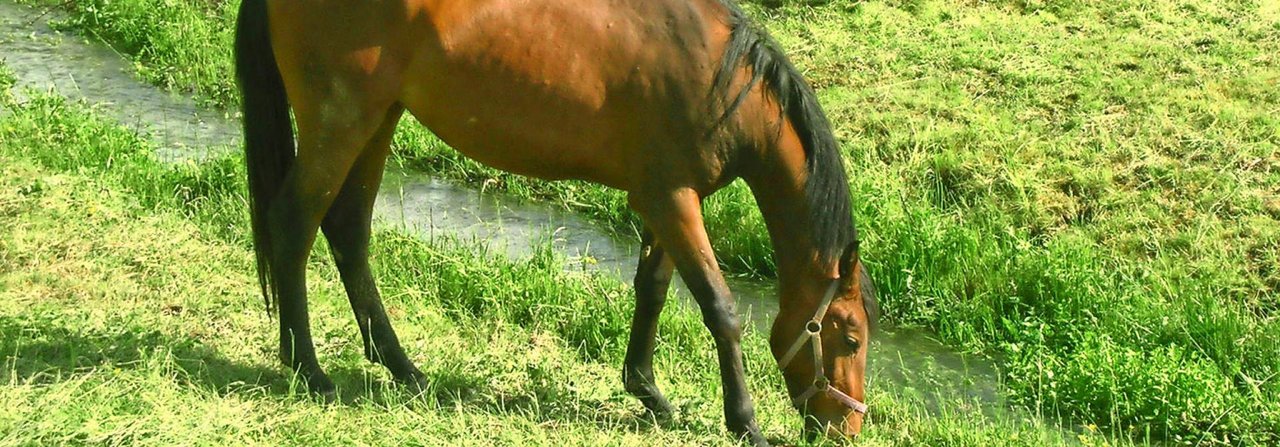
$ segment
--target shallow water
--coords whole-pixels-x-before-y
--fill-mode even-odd
[[[45,22],[58,14],[41,15],[32,9],[0,1],[0,58],[17,75],[19,88],[49,90],[94,105],[102,112],[139,131],[153,136],[163,160],[201,159],[229,151],[239,140],[239,125],[221,113],[201,109],[190,98],[168,94],[135,78],[129,63],[104,45],[50,29]],[[567,268],[597,269],[629,282],[637,256],[635,238],[620,238],[605,229],[564,210],[495,193],[483,193],[468,187],[422,174],[390,171],[379,195],[376,212],[383,224],[398,225],[428,236],[440,235],[485,242],[515,258],[527,256],[533,247],[550,239],[571,264]],[[992,361],[953,352],[922,330],[885,329],[871,341],[871,391],[882,390],[924,401],[930,412],[976,412],[990,416],[1010,415],[997,366]],[[776,309],[776,291],[770,283],[734,279],[729,283],[747,320],[766,327]],[[682,305],[693,305],[686,294],[680,293]]]
[[[534,247],[550,239],[559,252],[567,257],[570,269],[594,269],[614,275],[625,281],[633,274],[638,254],[636,237],[625,240],[570,212],[493,193],[483,193],[421,174],[390,171],[380,193],[376,209],[380,219],[428,236],[442,235],[485,242],[513,257],[528,257]],[[953,409],[957,405],[991,414],[1006,406],[1003,388],[998,382],[999,372],[994,363],[977,357],[958,354],[934,339],[925,331],[890,327],[873,336],[869,362],[873,386],[887,386],[900,389],[926,402],[931,409],[940,411],[944,398]],[[757,329],[766,331],[777,309],[774,283],[730,278],[729,283],[745,319],[761,326]],[[673,286],[683,305],[695,306],[678,279]]]
[[[53,13],[41,15],[37,10],[0,1],[0,59],[18,75],[19,87],[29,87],[43,91],[51,89],[69,98],[80,99],[98,105],[125,124],[148,133],[157,141],[162,159],[205,158],[227,149],[239,141],[238,127],[230,126],[222,114],[199,109],[190,98],[172,95],[134,79],[132,66],[118,54],[105,45],[86,43],[83,37],[56,32],[47,25],[47,20],[61,15]]]

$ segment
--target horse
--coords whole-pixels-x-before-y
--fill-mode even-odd
[[[874,287],[861,261],[845,167],[830,125],[812,89],[775,42],[731,0],[387,0],[364,2],[312,0],[244,0],[238,13],[234,45],[237,82],[241,95],[252,234],[261,293],[279,317],[280,357],[315,393],[331,397],[336,389],[319,364],[309,329],[304,266],[319,231],[325,235],[361,332],[366,358],[387,367],[396,381],[423,387],[426,379],[404,351],[387,316],[368,262],[371,214],[394,130],[406,110],[459,153],[494,168],[547,180],[580,179],[625,191],[629,206],[643,222],[640,256],[634,282],[636,305],[622,372],[622,384],[657,419],[669,419],[674,409],[655,383],[652,362],[657,324],[674,270],[679,272],[694,297],[716,348],[728,431],[756,445],[765,445],[744,376],[740,321],[702,221],[701,201],[736,178],[743,179],[757,200],[775,253],[781,300],[768,342],[808,435],[855,436],[861,431],[864,415],[866,351],[875,315]]]

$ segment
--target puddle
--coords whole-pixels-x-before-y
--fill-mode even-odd
[[[31,9],[0,0],[0,58],[17,75],[19,88],[50,89],[67,97],[97,105],[100,111],[139,131],[153,136],[164,160],[204,159],[233,149],[239,140],[239,124],[215,112],[201,109],[189,98],[168,94],[135,78],[128,62],[104,45],[88,42],[78,36],[56,32],[44,23],[59,14],[43,16]],[[621,240],[603,228],[566,211],[497,194],[487,193],[421,174],[389,171],[377,204],[377,216],[385,224],[400,225],[428,236],[447,235],[464,240],[482,240],[516,258],[528,255],[534,243],[546,241],[550,234],[557,248],[571,261],[569,268],[594,268],[629,282],[634,270],[638,242],[633,238]],[[930,412],[951,411],[976,411],[989,416],[1008,412],[998,369],[988,360],[957,354],[919,330],[887,329],[872,342],[872,388],[921,399]],[[729,283],[749,321],[767,324],[777,307],[773,283],[734,280]],[[681,304],[692,305],[686,295]]]

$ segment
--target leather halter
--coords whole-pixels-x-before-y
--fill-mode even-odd
[[[814,377],[809,389],[792,400],[793,405],[799,408],[804,406],[808,400],[817,394],[823,392],[858,413],[864,414],[869,410],[867,405],[832,386],[824,371],[820,334],[822,327],[822,321],[839,288],[839,279],[833,280],[812,319],[805,323],[804,332],[800,334],[783,357],[779,360],[779,367],[784,368],[789,365],[801,349],[807,342],[811,343],[814,363]]]

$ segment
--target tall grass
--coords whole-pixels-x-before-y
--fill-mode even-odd
[[[1280,324],[1276,318],[1280,271],[1280,88],[1280,11],[1273,2],[1241,0],[1073,1],[835,0],[810,7],[791,1],[776,10],[750,5],[749,11],[771,29],[817,88],[846,151],[858,222],[889,319],[933,328],[954,347],[1003,355],[1015,395],[1034,410],[1098,422],[1122,433],[1146,434],[1183,442],[1268,443],[1280,441]],[[94,1],[73,3],[71,27],[93,33],[131,53],[145,69],[165,71],[187,81],[161,83],[200,92],[219,105],[230,105],[228,77],[199,75],[206,69],[225,70],[232,4],[165,0]],[[578,182],[546,183],[499,173],[462,158],[422,129],[405,125],[396,140],[397,154],[405,164],[575,208],[627,232],[636,226],[619,194]],[[763,227],[746,190],[737,183],[711,200],[706,213],[718,253],[731,271],[768,275],[773,269]],[[205,33],[181,41],[150,29]],[[199,68],[185,65],[202,58],[213,62]]]

